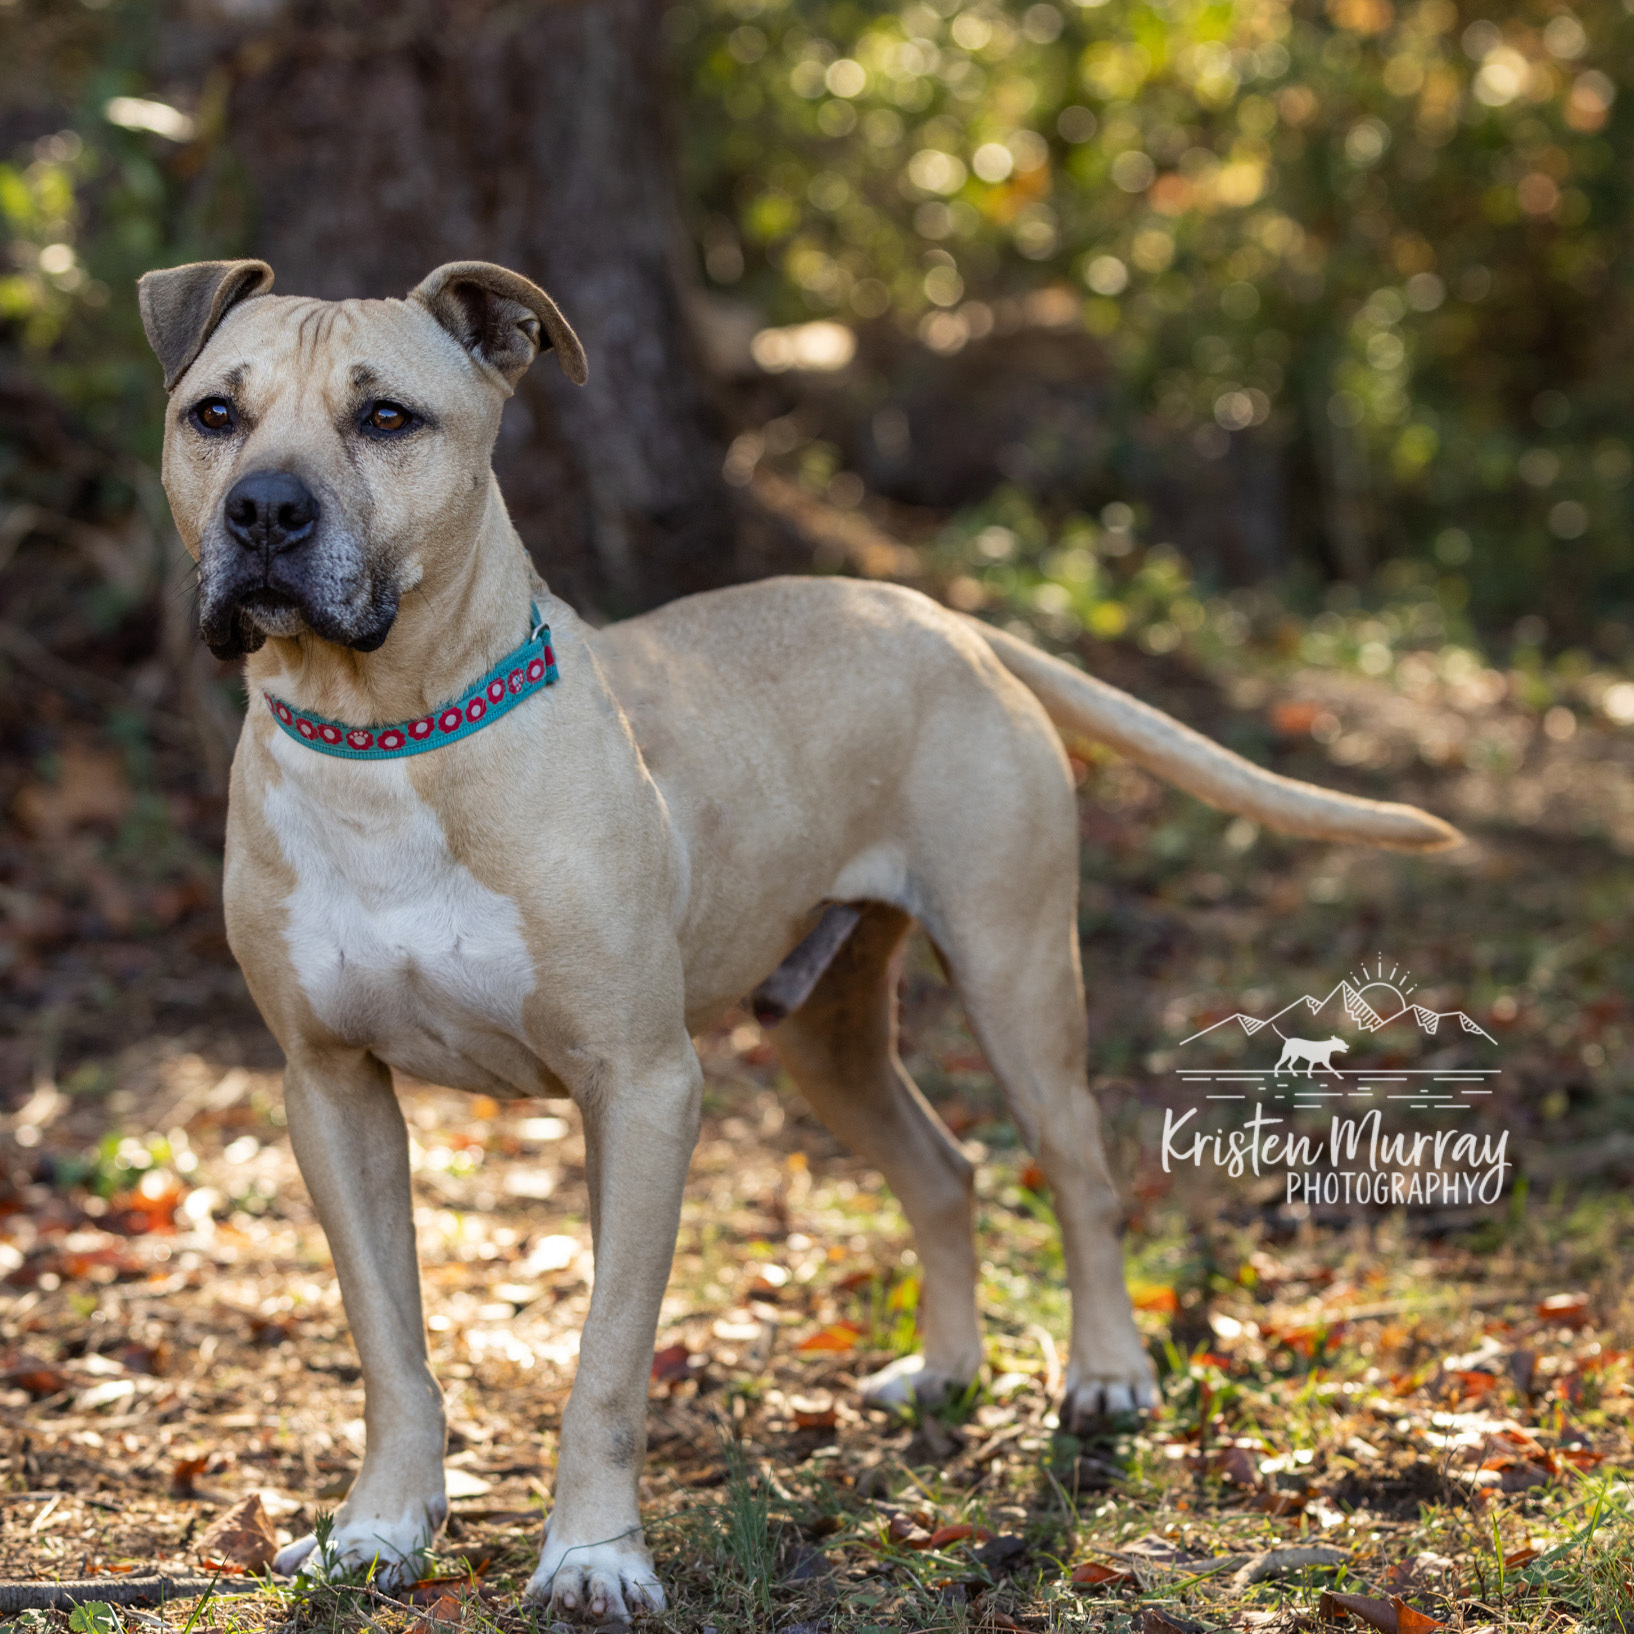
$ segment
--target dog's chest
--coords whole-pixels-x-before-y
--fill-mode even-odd
[[[451,851],[435,811],[415,793],[402,762],[351,763],[322,758],[279,737],[273,750],[284,776],[268,788],[263,808],[297,881],[285,901],[287,947],[297,979],[317,1018],[342,1037],[404,1070],[457,1086],[492,1089],[494,1075],[506,1081],[533,1077],[521,1049],[523,1003],[536,983],[517,903],[481,882]]]

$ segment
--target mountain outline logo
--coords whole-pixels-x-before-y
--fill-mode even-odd
[[[1474,1099],[1493,1093],[1487,1082],[1500,1074],[1496,1066],[1452,1064],[1461,1056],[1448,1057],[1448,1048],[1464,1042],[1483,1054],[1482,1045],[1498,1045],[1492,1034],[1463,1009],[1436,1010],[1412,999],[1417,986],[1400,964],[1387,965],[1381,953],[1374,964],[1338,981],[1323,997],[1304,993],[1265,1018],[1238,1009],[1181,1039],[1175,1050],[1225,1041],[1238,1031],[1247,1040],[1273,1034],[1282,1044],[1274,1065],[1255,1067],[1236,1061],[1212,1068],[1177,1066],[1174,1072],[1186,1087],[1201,1091],[1208,1101],[1291,1101],[1295,1110],[1334,1109],[1333,1102],[1395,1101],[1412,1110],[1468,1110]],[[1382,1064],[1340,1063],[1354,1048],[1341,1034],[1349,1029],[1367,1043],[1384,1045],[1387,1028],[1411,1027],[1417,1036],[1413,1053],[1397,1051]],[[1428,1067],[1411,1065],[1418,1042],[1435,1038],[1440,1046]],[[1338,1024],[1327,1038],[1304,1037],[1309,1023],[1326,1013]]]

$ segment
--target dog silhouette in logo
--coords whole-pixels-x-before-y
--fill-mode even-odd
[[[1289,1069],[1296,1074],[1302,1063],[1309,1078],[1317,1068],[1338,1075],[1332,1059],[1335,1053],[1348,1052],[1348,1044],[1336,1035],[1321,1042],[1278,1034],[1284,1038],[1284,1047],[1274,1071],[1279,1074]]]

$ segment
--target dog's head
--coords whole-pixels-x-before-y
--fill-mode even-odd
[[[482,262],[451,263],[430,274],[405,300],[322,301],[269,296],[273,270],[260,261],[204,262],[147,274],[138,285],[142,318],[170,394],[163,458],[164,483],[183,542],[199,562],[201,633],[218,657],[258,650],[266,637],[304,634],[367,652],[385,642],[403,594],[448,569],[471,540],[489,499],[489,463],[504,400],[538,353],[554,347],[565,375],[581,385],[587,377],[583,349],[549,296],[519,275]]]
[[[1336,1035],[1331,1035],[1329,1042],[1335,1052],[1341,1052],[1348,1053],[1348,1043],[1341,1039]]]

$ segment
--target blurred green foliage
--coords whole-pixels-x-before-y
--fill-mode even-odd
[[[1326,570],[1363,583],[1387,556],[1419,556],[1441,575],[1440,599],[1489,621],[1542,614],[1562,633],[1623,647],[1634,576],[1626,541],[1631,476],[1627,227],[1634,179],[1634,113],[1627,96],[1634,22],[1619,0],[1501,0],[1484,11],[1448,0],[1330,0],[1326,8],[1283,0],[974,0],[861,5],[854,0],[688,0],[669,14],[688,84],[689,182],[707,276],[789,323],[818,314],[899,327],[949,353],[1019,320],[1083,328],[1102,340],[1116,376],[1102,497],[1127,493],[1136,433],[1157,431],[1217,459],[1237,436],[1273,440],[1322,495],[1316,535]]]
[[[1437,604],[1489,628],[1541,617],[1552,639],[1629,646],[1634,567],[1626,542],[1633,472],[1627,226],[1634,204],[1634,20],[1621,0],[1497,0],[1482,14],[1472,0],[1193,0],[680,0],[667,15],[683,102],[686,198],[706,279],[780,323],[820,316],[906,336],[945,356],[1022,326],[1092,336],[1107,358],[1104,435],[1083,451],[1077,508],[1136,498],[1154,446],[1189,461],[1231,458],[1235,441],[1274,450],[1281,481],[1315,497],[1294,522],[1308,567],[1365,586],[1392,557],[1418,559]],[[65,117],[0,167],[0,362],[42,382],[106,445],[153,460],[163,401],[138,326],[130,285],[145,266],[244,249],[251,209],[235,174],[224,84],[208,76],[186,93],[154,91],[161,7],[119,0],[104,6],[19,6],[8,16],[0,95]],[[1054,552],[1092,633],[1114,632],[1069,541]],[[0,485],[17,492],[15,460],[0,449]]]

